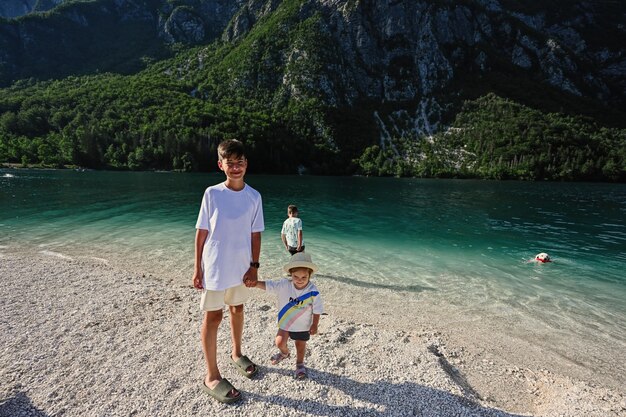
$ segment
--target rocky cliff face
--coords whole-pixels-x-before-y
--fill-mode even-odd
[[[448,99],[446,92],[464,89],[454,84],[458,81],[483,78],[495,73],[523,77],[571,96],[591,98],[623,106],[626,89],[626,56],[623,48],[589,42],[586,35],[604,31],[616,34],[622,42],[626,38],[625,25],[616,22],[610,27],[598,20],[592,2],[573,4],[575,18],[563,19],[558,13],[529,15],[507,11],[495,0],[470,2],[384,1],[349,1],[321,0],[309,2],[302,10],[303,17],[321,12],[320,32],[326,34],[334,55],[332,64],[326,66],[324,73],[314,79],[303,80],[307,73],[287,74],[282,79],[298,86],[309,85],[311,92],[323,92],[328,103],[350,106],[358,100],[373,100],[385,103],[417,103],[407,117],[406,111],[389,115],[391,128],[397,127],[399,123],[427,134],[435,128]],[[292,59],[305,60],[312,55],[295,46],[284,54]],[[297,92],[299,88],[291,86],[287,90]]]
[[[389,124],[392,128],[402,124],[423,134],[430,134],[437,124],[441,110],[449,100],[446,93],[453,89],[455,93],[464,89],[462,81],[484,77],[494,73],[515,74],[557,90],[567,95],[592,97],[605,102],[623,102],[625,73],[620,71],[626,58],[623,50],[594,49],[585,43],[584,33],[586,26],[601,25],[589,9],[577,20],[550,24],[545,15],[533,16],[509,13],[496,1],[468,3],[446,2],[439,4],[422,1],[363,1],[350,8],[350,2],[321,1],[320,5],[328,9],[324,25],[336,41],[344,64],[331,78],[346,84],[340,89],[351,93],[343,97],[348,103],[359,97],[389,102],[419,102],[407,121],[405,112],[389,114]],[[619,31],[624,39],[624,28],[615,27]],[[328,97],[332,102],[340,97]]]
[[[204,1],[189,1],[175,7],[168,3],[162,7],[162,17],[159,25],[161,37],[168,43],[179,42],[187,44],[196,44],[212,40],[220,36],[222,32],[232,17],[240,8],[243,4],[243,0],[206,0]]]

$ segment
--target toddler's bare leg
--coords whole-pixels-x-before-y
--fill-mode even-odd
[[[289,349],[288,348],[287,343],[289,339],[289,335],[287,331],[280,329],[279,329],[276,336],[275,343],[278,349],[285,355],[289,353]]]
[[[300,340],[295,340],[296,352],[296,363],[302,364],[304,361],[306,349],[306,341]]]

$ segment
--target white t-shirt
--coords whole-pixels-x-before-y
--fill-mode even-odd
[[[264,222],[261,196],[259,192],[246,184],[241,191],[232,191],[222,183],[207,188],[204,194],[196,225],[196,229],[205,229],[209,231],[202,255],[203,281],[204,289],[219,291],[243,284],[243,275],[248,270],[251,260],[251,233],[264,231]]]
[[[266,291],[278,295],[278,327],[283,330],[296,332],[305,331],[309,331],[312,323],[313,314],[322,314],[324,309],[323,306],[323,301],[318,289],[311,281],[303,290],[297,290],[293,285],[292,281],[286,278],[278,280],[265,281]]]
[[[302,228],[302,222],[300,218],[294,217],[290,217],[285,220],[283,224],[281,234],[284,234],[286,237],[287,245],[291,247],[298,248],[298,233]],[[302,240],[302,244],[304,247],[304,240]]]

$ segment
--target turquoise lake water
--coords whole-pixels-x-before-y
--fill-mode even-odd
[[[320,267],[320,278],[339,281],[355,286],[428,293],[428,298],[455,306],[512,311],[574,333],[597,332],[610,341],[626,344],[626,184],[546,183],[344,177],[280,176],[248,175],[247,182],[262,193],[266,221],[261,258],[265,275],[277,271],[288,258],[280,240],[280,230],[289,203],[298,205],[303,222],[306,247]],[[148,270],[179,277],[189,282],[193,260],[194,226],[204,188],[223,180],[222,174],[138,173],[86,171],[0,170],[0,252],[26,245],[61,257],[82,254],[109,260],[125,259]],[[544,265],[528,262],[538,252],[548,252],[555,261]]]

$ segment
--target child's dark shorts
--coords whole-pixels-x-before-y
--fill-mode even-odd
[[[292,332],[290,330],[289,335],[292,340],[307,341],[310,339],[310,331]]]
[[[288,249],[289,253],[292,255],[299,252],[303,252],[305,248],[305,246],[302,246],[300,251],[297,250],[297,247],[293,247],[289,246]]]

